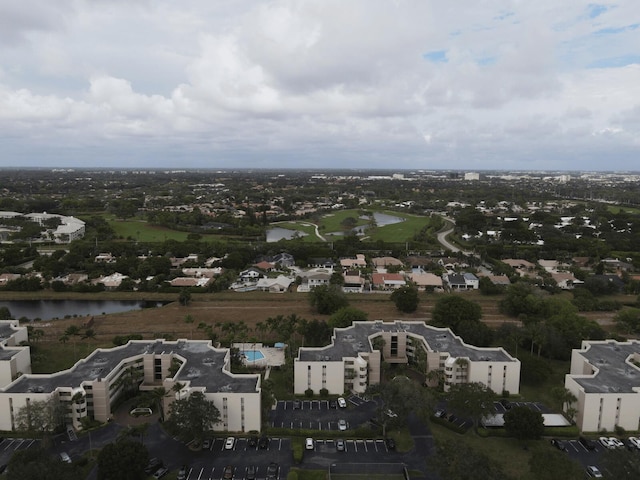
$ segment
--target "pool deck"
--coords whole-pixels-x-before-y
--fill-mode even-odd
[[[267,347],[260,343],[237,343],[232,346],[238,348],[241,352],[246,351],[261,351],[265,358],[258,359],[250,361],[244,357],[243,362],[246,366],[260,367],[264,368],[268,367],[285,365],[285,349],[283,348]]]

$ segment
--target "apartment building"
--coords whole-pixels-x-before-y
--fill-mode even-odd
[[[640,431],[640,342],[636,340],[622,342],[608,340],[604,341],[582,341],[582,349],[574,349],[572,353],[570,373],[565,376],[565,387],[575,395],[577,402],[567,407],[574,409],[576,423],[580,430],[587,432],[612,431],[618,426],[630,431]]]
[[[66,413],[67,423],[80,430],[85,416],[104,423],[112,418],[114,406],[128,387],[146,391],[164,387],[167,394],[163,400],[163,411],[168,412],[170,404],[176,399],[188,397],[192,392],[200,391],[219,409],[221,421],[211,427],[215,430],[242,432],[261,429],[260,376],[256,374],[234,374],[230,372],[230,350],[213,348],[210,341],[179,340],[175,341],[156,340],[152,341],[131,341],[125,345],[108,349],[98,349],[67,370],[51,374],[30,374],[29,347],[12,347],[1,345],[0,358],[0,430],[10,431],[16,429],[16,413],[30,402],[55,400],[59,402]],[[26,338],[26,328],[19,327],[5,344]],[[16,326],[1,322],[0,335],[11,334]],[[14,373],[18,368],[22,369],[20,375]]]
[[[417,321],[396,321],[392,322],[373,321],[369,322],[355,322],[350,327],[334,329],[331,344],[324,347],[301,347],[294,362],[294,393],[301,394],[310,389],[317,394],[324,388],[331,394],[343,394],[347,392],[363,393],[368,386],[380,383],[382,363],[413,363],[426,374],[432,371],[442,372],[446,391],[454,384],[480,382],[499,394],[506,391],[512,394],[519,394],[520,362],[501,348],[482,348],[466,344],[449,329],[432,327]]]

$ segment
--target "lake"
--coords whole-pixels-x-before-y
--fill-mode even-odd
[[[36,318],[43,320],[48,320],[70,316],[100,315],[104,313],[109,314],[162,306],[167,302],[127,301],[120,301],[108,300],[104,301],[88,300],[21,300],[19,301],[0,301],[0,307],[6,307],[10,310],[12,319],[18,319],[24,317],[32,320]]]
[[[300,231],[287,229],[279,227],[275,227],[267,230],[266,235],[266,243],[272,243],[277,242],[281,240],[290,240],[297,236],[303,237],[308,235],[305,233]]]

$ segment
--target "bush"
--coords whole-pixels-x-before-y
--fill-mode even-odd
[[[305,396],[308,398],[310,398],[314,396],[314,392],[313,390],[309,388],[310,389],[305,390]]]
[[[323,387],[320,391],[320,396],[325,397],[326,397],[330,394],[329,393],[328,389],[324,388]]]

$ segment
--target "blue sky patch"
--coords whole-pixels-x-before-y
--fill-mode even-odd
[[[610,8],[604,5],[595,4],[591,4],[587,6],[588,12],[588,17],[593,19],[597,17],[606,12],[606,11]]]
[[[437,50],[439,51],[434,51],[423,54],[423,58],[433,63],[447,63],[446,50]]]
[[[634,54],[632,55],[627,55],[616,57],[600,59],[588,65],[588,68],[615,68],[622,67],[633,64],[640,64],[640,55]]]
[[[628,30],[633,30],[637,29],[640,25],[636,23],[622,27],[612,27],[604,28],[593,33],[599,35],[608,35],[621,33]]]

